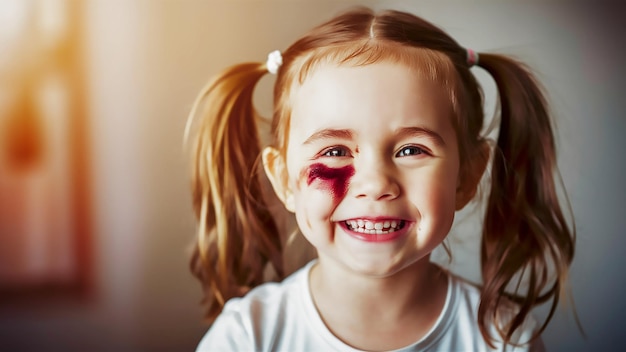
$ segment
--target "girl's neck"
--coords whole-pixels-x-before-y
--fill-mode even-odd
[[[332,259],[321,258],[312,269],[310,279],[311,294],[319,313],[329,329],[340,339],[353,347],[370,350],[386,350],[404,347],[420,339],[431,329],[439,316],[444,305],[447,291],[447,276],[426,257],[395,274],[387,277],[369,277],[355,273],[334,263]]]

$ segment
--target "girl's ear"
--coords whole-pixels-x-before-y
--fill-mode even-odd
[[[479,152],[470,161],[467,166],[467,170],[461,173],[461,176],[458,182],[456,197],[456,210],[460,210],[464,207],[474,198],[480,181],[485,171],[490,155],[490,148],[487,142],[483,141],[479,148]]]
[[[263,149],[262,158],[264,170],[277,196],[284,205],[287,210],[291,212],[295,212],[295,206],[292,191],[288,184],[287,172],[285,159],[280,154],[278,150],[272,147],[267,147]]]

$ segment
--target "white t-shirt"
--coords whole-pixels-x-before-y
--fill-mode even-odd
[[[242,298],[233,298],[227,302],[222,312],[200,342],[196,352],[234,351],[360,351],[345,344],[331,333],[322,320],[313,302],[309,287],[309,272],[315,261],[312,261],[280,283],[266,283],[254,289]],[[488,351],[492,350],[484,340],[478,328],[477,315],[480,294],[477,288],[449,274],[449,283],[445,305],[437,321],[428,333],[418,341],[397,351]],[[521,330],[519,328],[513,341],[528,342],[536,325],[534,319],[528,319]],[[542,350],[541,340],[533,346],[525,345],[520,347],[496,345],[496,351],[517,351]],[[494,328],[492,336],[499,336]]]

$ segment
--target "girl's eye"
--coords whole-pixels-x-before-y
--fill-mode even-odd
[[[412,156],[426,153],[425,150],[416,146],[406,146],[396,153],[396,157],[401,157]]]
[[[348,151],[344,148],[340,147],[334,147],[328,149],[323,152],[322,156],[329,157],[344,157],[349,155]]]

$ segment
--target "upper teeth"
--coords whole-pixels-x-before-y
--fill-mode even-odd
[[[397,220],[388,220],[376,222],[367,220],[357,219],[359,220],[349,220],[345,222],[348,228],[353,231],[371,234],[382,234],[391,232],[396,231],[400,229],[405,225],[403,220],[395,221]]]

